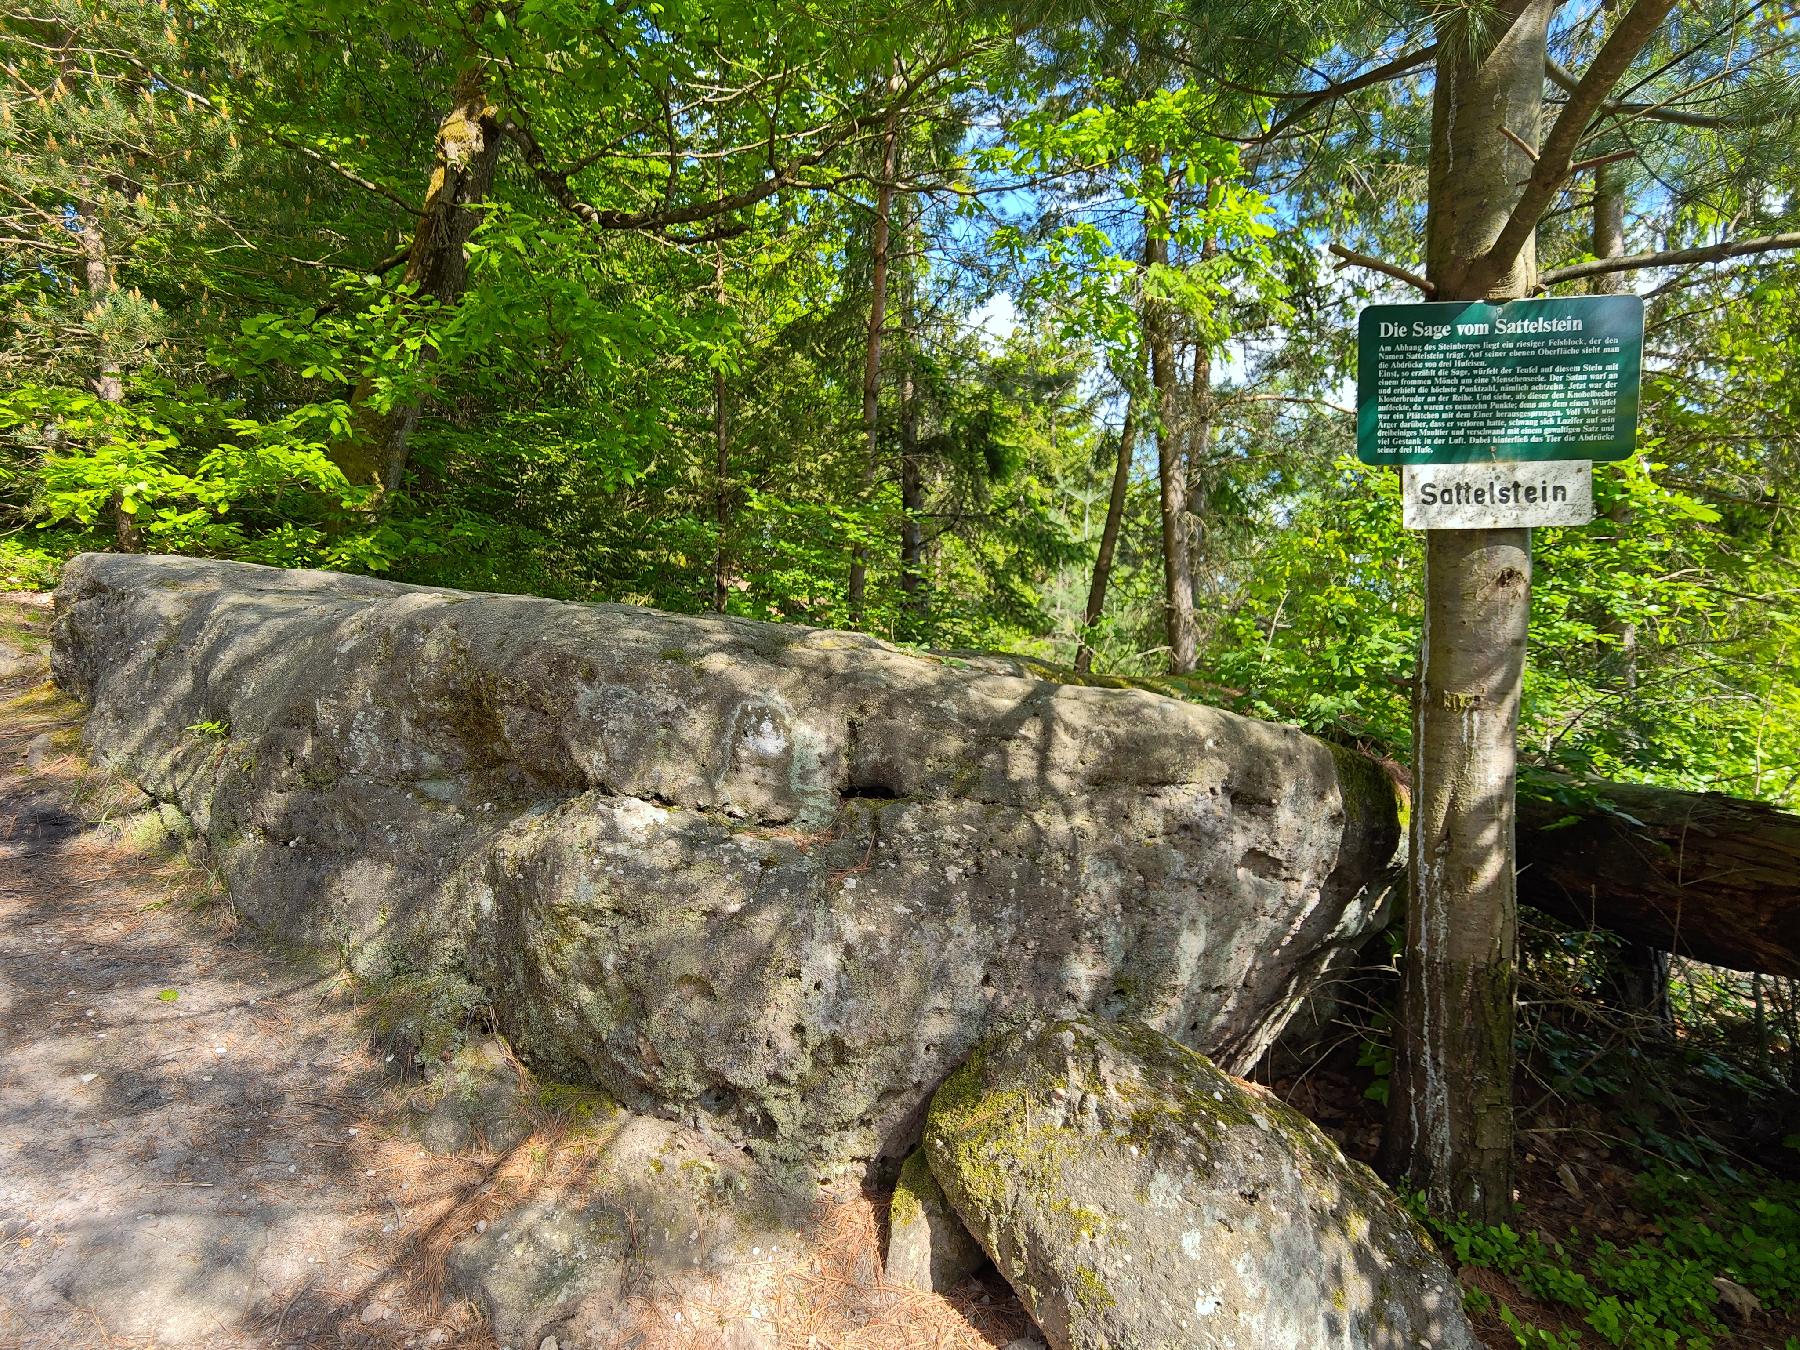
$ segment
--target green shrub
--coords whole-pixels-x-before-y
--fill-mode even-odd
[[[1468,1296],[1472,1313],[1493,1309],[1523,1350],[1606,1345],[1642,1350],[1705,1350],[1730,1334],[1719,1316],[1714,1277],[1723,1276],[1747,1288],[1773,1313],[1800,1308],[1800,1185],[1756,1174],[1734,1183],[1656,1167],[1637,1178],[1634,1198],[1661,1234],[1623,1247],[1607,1239],[1587,1240],[1573,1228],[1560,1240],[1538,1233],[1521,1233],[1509,1225],[1483,1226],[1422,1216],[1459,1263],[1501,1274],[1533,1301],[1569,1310],[1585,1331],[1548,1332],[1525,1323],[1509,1306],[1478,1290]]]

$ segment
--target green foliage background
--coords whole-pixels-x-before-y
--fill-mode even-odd
[[[0,565],[9,586],[46,586],[73,551],[122,546],[380,573],[404,580],[864,628],[902,642],[1003,649],[1067,665],[1085,637],[1100,671],[1149,675],[1164,669],[1155,442],[1186,437],[1204,696],[1404,759],[1420,590],[1418,541],[1400,528],[1394,477],[1349,460],[1350,320],[1377,289],[1326,266],[1322,243],[1339,238],[1403,259],[1417,248],[1428,80],[1419,74],[1360,93],[1356,113],[1244,148],[1290,114],[1305,69],[1354,69],[1382,33],[1404,44],[1417,19],[1357,5],[1128,8],[1104,19],[1053,4],[821,5],[795,0],[601,7],[581,0],[354,6],[334,0],[50,0],[0,19],[13,58],[0,104]],[[1598,474],[1599,520],[1539,534],[1523,753],[1543,766],[1795,801],[1800,793],[1800,627],[1792,498],[1800,433],[1800,268],[1775,255],[1654,281],[1641,455]],[[1711,131],[1634,122],[1633,231],[1652,244],[1781,227],[1797,209],[1781,128],[1793,126],[1794,45],[1776,17],[1725,25],[1701,5],[1644,58],[1641,84],[1679,101],[1668,53],[1701,50]],[[434,297],[401,280],[444,111],[472,73],[483,81],[506,137],[456,298]],[[1140,316],[1148,304],[1173,314],[1193,419],[1139,437],[1105,612],[1082,619],[1126,399],[1146,383]],[[882,134],[892,123],[900,164],[873,452],[861,406]],[[417,410],[406,477],[385,495],[345,479],[337,458],[365,411]],[[1546,258],[1582,256],[1578,193],[1544,227]],[[1596,7],[1578,7],[1557,37],[1571,63],[1592,52]],[[845,583],[857,548],[870,566],[866,605],[853,614]],[[1168,233],[1171,263],[1143,266],[1145,229]],[[903,454],[922,479],[910,503],[901,490]],[[559,201],[546,162],[593,219]],[[916,562],[901,551],[909,520],[923,543]]]

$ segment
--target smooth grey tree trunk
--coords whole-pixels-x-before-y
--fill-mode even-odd
[[[1429,531],[1426,541],[1426,614],[1416,695],[1408,948],[1403,989],[1402,1046],[1398,1057],[1386,1151],[1388,1166],[1425,1191],[1433,1211],[1496,1223],[1508,1213],[1512,1196],[1512,1079],[1517,926],[1514,833],[1515,740],[1529,609],[1531,565],[1529,529]],[[1557,0],[1502,0],[1472,24],[1460,8],[1440,28],[1432,130],[1427,226],[1427,275],[1440,299],[1510,299],[1529,294],[1535,284],[1535,250],[1529,239],[1517,257],[1487,270],[1494,282],[1471,294],[1473,266],[1498,238],[1532,164],[1507,131],[1530,146],[1540,141],[1548,25]]]

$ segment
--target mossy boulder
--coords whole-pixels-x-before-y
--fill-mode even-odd
[[[931,1172],[923,1150],[916,1150],[902,1167],[890,1206],[885,1275],[889,1284],[942,1293],[950,1290],[985,1263],[985,1254],[946,1199]]]
[[[1375,765],[1296,731],[1132,688],[1081,687],[904,651],[861,634],[397,585],[368,578],[175,557],[108,554],[74,559],[57,594],[53,671],[89,708],[84,735],[93,754],[184,814],[244,920],[288,946],[327,953],[396,1007],[397,1061],[431,1064],[471,1026],[492,1024],[541,1078],[597,1088],[628,1110],[704,1122],[777,1169],[815,1175],[890,1171],[914,1146],[932,1089],[993,1029],[1027,1017],[1092,1013],[1143,1020],[1239,1069],[1258,1058],[1311,987],[1385,919],[1380,879],[1400,840],[1393,798]]]
[[[1338,1347],[1349,1350],[1476,1350],[1457,1286],[1420,1227],[1368,1168],[1348,1160],[1311,1121],[1217,1069],[1208,1059],[1143,1025],[1078,1019],[1037,1023],[989,1042],[938,1090],[928,1115],[924,1146],[932,1171],[952,1205],[1021,1297],[1056,1350],[1187,1350],[1191,1347]]]

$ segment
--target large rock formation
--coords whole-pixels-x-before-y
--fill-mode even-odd
[[[448,1052],[442,1033],[484,1006],[540,1076],[596,1083],[624,1105],[719,1128],[774,1166],[827,1171],[910,1150],[929,1094],[992,1028],[1043,1013],[1135,1017],[1237,1066],[1258,1056],[1319,970],[1360,942],[1378,920],[1379,886],[1398,842],[1392,797],[1375,767],[1296,731],[1136,691],[1071,687],[983,672],[848,633],[402,586],[363,578],[170,557],[86,555],[68,565],[57,599],[55,677],[91,706],[86,735],[93,752],[190,817],[246,918],[286,941],[331,949],[384,990],[384,1006],[423,1056]]]
[[[1201,1347],[1331,1347],[1335,1350],[1477,1350],[1456,1285],[1423,1231],[1367,1167],[1349,1162],[1317,1127],[1276,1100],[1254,1095],[1201,1057],[1146,1027],[1071,1019],[1007,1032],[979,1052],[936,1093],[924,1137],[932,1173],[1057,1350],[1184,1350]]]

